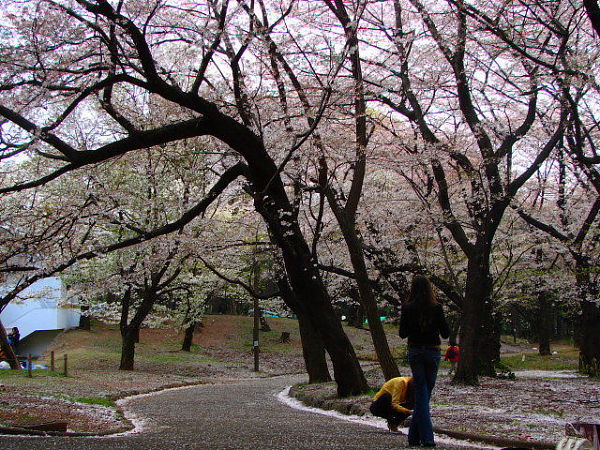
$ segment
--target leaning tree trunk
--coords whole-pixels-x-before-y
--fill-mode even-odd
[[[461,320],[460,335],[461,354],[456,374],[453,382],[471,385],[478,385],[480,375],[489,376],[495,376],[495,362],[499,360],[500,350],[500,334],[499,323],[494,316],[491,298],[492,290],[492,281],[489,269],[489,260],[483,251],[478,255],[474,255],[469,259],[467,271],[467,279]]]
[[[282,237],[289,242],[280,244],[289,281],[296,296],[302,302],[311,323],[318,330],[332,362],[338,395],[342,397],[362,394],[368,390],[368,386],[354,349],[344,331],[338,317],[334,310],[329,296],[325,289],[319,272],[311,263],[309,250],[299,233],[289,237]]]
[[[331,377],[328,369],[324,344],[319,333],[312,324],[301,303],[296,298],[286,279],[279,279],[278,284],[283,299],[287,306],[297,315],[302,345],[303,356],[307,373],[309,377],[309,383],[315,383],[331,381]]]
[[[331,299],[325,288],[321,275],[312,259],[310,249],[303,235],[274,162],[264,153],[261,158],[252,160],[249,176],[254,191],[253,196],[256,210],[264,219],[274,242],[280,248],[288,280],[293,291],[298,299],[303,305],[311,323],[318,330],[332,362],[338,395],[342,397],[361,394],[368,391],[368,386],[359,362],[351,343],[345,333],[332,305]]]
[[[296,250],[303,250],[297,241],[291,249],[284,246],[282,251],[289,280],[295,294],[304,305],[312,325],[318,330],[332,362],[338,395],[342,397],[362,394],[368,390],[368,386],[354,349],[344,331],[337,315],[333,308],[329,295],[326,291],[319,273],[310,262],[308,247],[302,252]]]
[[[11,369],[16,370],[21,368],[20,364],[14,351],[12,347],[8,342],[8,338],[4,326],[0,320],[0,352],[10,365]]]
[[[369,324],[369,329],[376,354],[385,379],[388,380],[392,378],[399,377],[400,373],[397,365],[393,358],[381,320],[377,303],[370,281],[365,261],[363,244],[353,223],[347,220],[346,215],[337,210],[336,215],[346,243],[355,275],[359,294],[359,298]]]
[[[226,143],[246,160],[248,166],[247,175],[252,193],[256,210],[264,220],[274,241],[281,250],[288,280],[296,296],[303,304],[312,324],[319,332],[331,360],[337,385],[338,395],[343,396],[362,394],[368,390],[367,383],[355,352],[332,306],[331,299],[326,290],[321,276],[311,257],[311,253],[298,222],[281,177],[281,173],[274,161],[266,151],[263,141],[247,127],[214,109],[205,117],[206,125],[211,131],[211,135]],[[172,91],[167,94],[177,97],[181,96],[181,91]],[[197,105],[200,111],[207,112],[204,103]]]

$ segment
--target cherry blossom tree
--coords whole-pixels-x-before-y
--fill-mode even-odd
[[[461,361],[454,380],[472,384],[480,374],[494,374],[494,363],[499,357],[499,326],[492,297],[494,283],[490,263],[496,233],[513,198],[550,155],[563,138],[568,117],[567,96],[571,86],[589,78],[590,74],[572,67],[577,58],[589,59],[588,35],[578,32],[582,11],[566,3],[557,3],[547,7],[537,2],[516,5],[508,4],[498,9],[482,2],[449,1],[444,3],[413,0],[409,2],[394,1],[392,12],[387,4],[373,9],[372,24],[382,31],[376,46],[383,49],[372,58],[372,64],[379,68],[379,77],[371,81],[373,93],[392,110],[390,127],[393,131],[395,120],[411,124],[418,138],[413,142],[400,135],[398,146],[420,157],[424,180],[432,180],[442,222],[466,258],[467,266],[460,337],[462,349]],[[468,189],[464,190],[461,180],[468,182]]]
[[[580,350],[580,371],[595,377],[599,372],[598,335],[597,330],[600,323],[600,316],[597,267],[599,262],[598,234],[600,227],[600,178],[597,168],[590,164],[585,163],[583,148],[571,152],[574,157],[573,162],[569,165],[563,152],[559,154],[555,169],[551,175],[557,179],[549,182],[546,177],[543,187],[538,190],[538,194],[524,201],[518,210],[519,215],[529,224],[553,239],[570,257],[565,266],[569,268],[574,278],[568,285],[561,286],[561,294],[576,301],[578,308],[578,319],[575,340]],[[554,204],[555,208],[549,210],[549,205],[541,200],[546,196],[555,200]],[[566,140],[575,146],[577,141],[573,134]],[[549,285],[557,284],[555,279]]]
[[[358,290],[357,298],[366,314],[376,353],[386,379],[399,375],[398,369],[392,357],[380,319],[376,297],[370,282],[362,241],[356,221],[366,170],[366,160],[368,137],[367,117],[357,31],[358,25],[367,2],[359,2],[348,11],[343,1],[324,1],[322,5],[316,4],[310,5],[315,11],[319,11],[318,23],[313,15],[308,17],[307,28],[311,26],[325,31],[327,53],[322,51],[308,69],[298,65],[275,40],[267,16],[263,13],[260,17],[247,8],[269,50],[271,75],[277,83],[277,93],[286,130],[290,134],[303,125],[293,118],[302,113],[306,121],[305,127],[314,127],[310,142],[316,151],[292,156],[305,162],[311,168],[307,170],[288,170],[286,174],[297,189],[299,202],[303,202],[302,192],[307,193],[309,209],[315,193],[320,198],[316,201],[319,211],[313,216],[314,226],[312,251],[314,264],[318,264],[318,243],[322,232],[325,198],[344,237]],[[327,120],[354,123],[353,128],[339,127],[343,134],[353,135],[330,139],[331,134],[322,129],[318,114],[322,100],[331,96],[327,112]],[[333,66],[338,78],[342,80],[348,75],[353,83],[325,83],[322,76]],[[345,152],[333,146],[354,146],[354,152],[344,163],[338,164],[334,161],[346,159]],[[347,187],[342,183],[336,186],[335,180],[340,178],[343,171],[353,172]],[[338,112],[351,103],[354,110],[348,113],[350,120],[344,120]],[[299,52],[307,52],[303,41],[297,44]],[[349,70],[341,67],[346,58],[350,66]],[[336,46],[343,50],[341,56],[337,55]],[[315,96],[315,86],[321,87]],[[265,12],[264,2],[259,2]]]
[[[42,187],[70,172],[132,152],[193,137],[205,136],[216,153],[225,156],[229,166],[216,184],[221,191],[240,174],[245,176],[257,210],[267,224],[270,234],[280,249],[290,284],[297,298],[303,302],[312,323],[319,331],[332,361],[339,394],[344,395],[366,391],[366,381],[351,345],[336,316],[319,272],[312,263],[310,250],[298,222],[294,218],[294,209],[284,185],[279,165],[286,159],[278,147],[267,148],[268,126],[260,122],[260,112],[251,107],[252,90],[263,85],[249,71],[256,61],[246,50],[256,43],[257,28],[246,20],[247,14],[227,2],[210,1],[183,6],[151,2],[82,1],[73,2],[35,1],[9,3],[5,9],[2,52],[12,56],[3,60],[2,69],[0,113],[5,119],[2,132],[4,157],[36,155],[47,162],[38,174],[32,173],[28,179],[5,183],[0,192],[7,193]],[[149,98],[161,98],[180,111],[179,117],[167,116],[161,124],[147,127],[137,119],[136,108],[145,108]],[[292,1],[287,9],[272,8],[273,26],[280,26],[296,5]],[[86,145],[75,144],[78,128]],[[180,226],[181,222],[174,221],[168,227]],[[113,131],[115,123],[119,128],[118,134]]]

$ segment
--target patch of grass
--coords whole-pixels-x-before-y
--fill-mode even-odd
[[[106,407],[115,407],[115,402],[106,398],[102,397],[77,397],[72,399],[74,401],[86,404],[103,406]]]
[[[379,392],[379,389],[375,388],[371,388],[365,393],[361,395],[367,396],[372,398],[373,397]]]
[[[60,395],[53,395],[54,398],[71,402],[75,402],[85,404],[102,406],[111,408],[115,406],[115,401],[102,396],[76,396],[65,394]],[[47,394],[33,394],[43,399]]]
[[[573,349],[561,350],[560,349],[557,354],[544,356],[538,354],[532,353],[502,357],[500,361],[514,370],[578,370],[577,350]]]
[[[115,335],[111,336],[101,339],[90,341],[91,347],[96,348],[94,349],[112,350],[120,347],[121,339],[119,335],[115,333]]]

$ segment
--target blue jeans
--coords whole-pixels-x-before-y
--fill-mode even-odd
[[[434,439],[433,430],[430,413],[430,397],[435,385],[439,365],[441,357],[440,350],[436,348],[418,347],[409,347],[408,352],[408,360],[412,371],[415,394],[415,405],[413,415],[409,429],[408,440],[410,445],[429,444],[434,444]]]

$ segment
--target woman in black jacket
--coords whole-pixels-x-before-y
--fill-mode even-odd
[[[444,338],[449,338],[449,330],[442,307],[437,301],[430,282],[426,277],[417,276],[413,278],[408,299],[402,308],[399,332],[400,338],[408,338],[408,358],[414,380],[415,398],[415,406],[411,423],[409,429],[408,440],[410,445],[420,445],[428,447],[435,447],[429,402],[436,380],[441,354],[441,344],[440,335]]]

